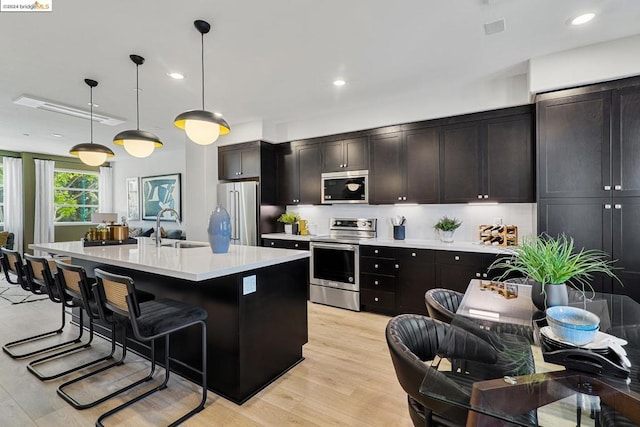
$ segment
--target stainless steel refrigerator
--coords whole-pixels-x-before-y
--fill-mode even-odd
[[[242,182],[220,183],[217,188],[218,203],[227,210],[231,218],[232,231],[231,238],[231,243],[233,244],[257,246],[258,240],[258,200],[257,181],[246,181]]]

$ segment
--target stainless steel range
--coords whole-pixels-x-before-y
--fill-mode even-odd
[[[359,257],[359,241],[363,239],[369,239],[377,237],[377,219],[349,218],[330,218],[330,236],[312,238],[310,244],[311,257],[310,268],[310,300],[314,302],[352,310],[360,312]]]

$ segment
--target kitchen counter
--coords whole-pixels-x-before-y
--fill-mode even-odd
[[[203,247],[176,248],[172,246],[157,247],[151,238],[139,238],[138,244],[84,247],[80,241],[52,243],[32,244],[30,248],[56,254],[70,256],[73,264],[83,266],[91,278],[96,268],[131,277],[134,281],[136,288],[153,294],[156,299],[169,298],[200,306],[207,311],[208,389],[236,403],[242,404],[288,370],[303,360],[302,347],[308,340],[307,297],[309,273],[309,252],[305,251],[248,246],[232,245],[227,254],[213,254],[208,244],[203,242],[185,242],[191,245],[201,243]],[[187,364],[199,359],[198,331],[188,330],[172,336],[172,357]],[[201,381],[201,374],[183,364],[174,363],[171,369],[197,383]],[[149,350],[130,338],[127,345],[149,357]],[[110,333],[108,324],[96,324],[96,330],[104,334]],[[174,241],[163,238],[163,244],[171,245]],[[74,309],[74,318],[78,320],[78,309]]]
[[[138,238],[138,244],[84,247],[81,241],[51,243],[31,244],[30,248],[90,261],[107,263],[115,266],[193,281],[201,281],[310,257],[308,251],[268,248],[257,246],[249,246],[231,245],[228,254],[213,254],[207,242],[187,242],[206,245],[202,247],[178,248],[170,246],[156,247],[153,238]],[[163,244],[170,245],[177,241],[169,239],[164,239]]]
[[[261,234],[261,238],[274,239],[286,240],[305,241],[309,241],[313,238],[319,236],[309,235],[297,235],[282,233],[269,233],[265,234]]]

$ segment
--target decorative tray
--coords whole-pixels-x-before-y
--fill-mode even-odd
[[[133,238],[129,238],[125,240],[97,240],[93,241],[83,240],[83,246],[86,247],[98,246],[115,245],[137,244],[137,239]]]

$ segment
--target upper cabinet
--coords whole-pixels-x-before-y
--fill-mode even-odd
[[[221,180],[233,180],[249,178],[256,178],[260,176],[260,145],[253,143],[239,144],[219,147],[218,152],[218,178]]]
[[[640,196],[640,149],[640,87],[636,86],[614,91],[612,95],[613,139],[612,152],[612,180],[611,184],[616,197]]]
[[[415,130],[394,132],[371,137],[370,147],[371,159],[371,167],[369,175],[371,204],[422,203],[438,203],[439,195],[438,128],[428,128]]]
[[[321,184],[320,144],[316,142],[295,142],[290,144],[283,144],[281,153],[278,157],[279,184],[278,189],[278,195],[279,203],[286,205],[305,204],[320,204]]]
[[[442,126],[440,137],[441,203],[459,203],[485,201],[511,203],[535,201],[533,172],[534,164],[533,123],[533,114],[529,112],[524,114],[506,115],[458,124]]]
[[[322,156],[322,172],[334,172],[358,170],[365,170],[369,169],[368,143],[368,137],[360,137],[345,140],[324,142],[321,144]]]

